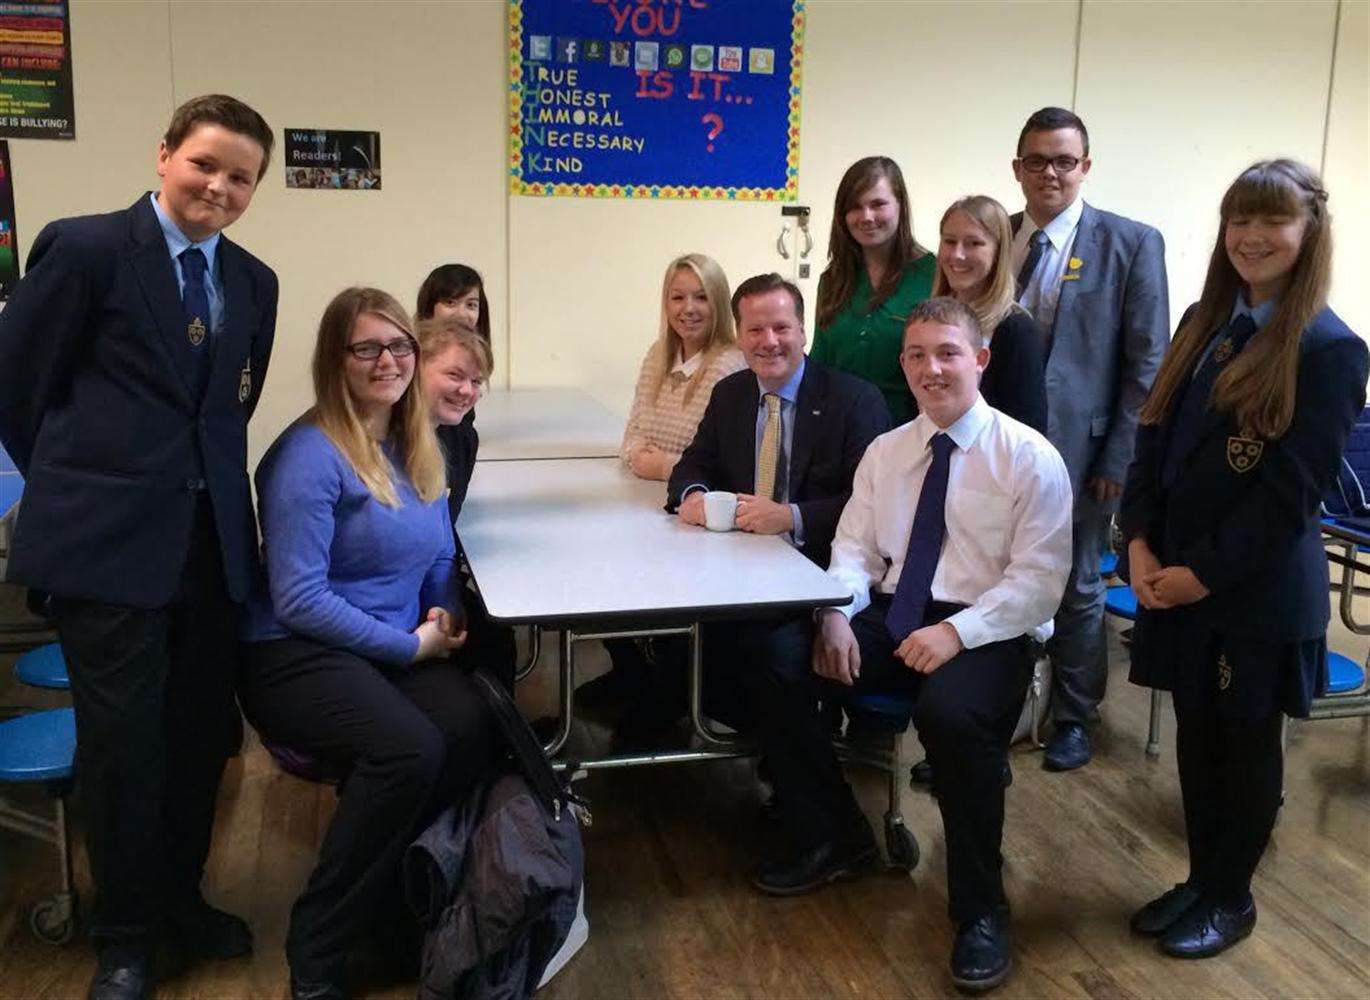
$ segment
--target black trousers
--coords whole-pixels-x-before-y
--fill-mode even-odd
[[[1269,840],[1280,804],[1283,778],[1282,718],[1279,712],[1262,719],[1237,719],[1220,716],[1215,701],[1175,699],[1177,725],[1176,749],[1189,853],[1191,885],[1215,901],[1239,907],[1249,899],[1252,878]]]
[[[965,650],[929,675],[918,674],[893,657],[896,645],[883,622],[890,603],[887,595],[873,595],[873,603],[851,621],[861,654],[860,676],[852,689],[814,676],[807,656],[784,663],[766,677],[769,687],[762,705],[762,738],[775,775],[779,801],[787,826],[801,849],[841,838],[857,807],[833,749],[827,716],[818,711],[819,700],[843,701],[856,693],[899,693],[915,702],[913,720],[931,763],[946,837],[950,915],[957,923],[980,917],[1007,903],[1001,879],[1001,847],[1004,809],[1002,771],[1014,727],[1021,711],[1033,665],[1026,636]]]
[[[228,596],[209,495],[200,494],[179,591],[169,606],[151,610],[52,596],[50,607],[67,660],[78,733],[77,775],[87,826],[86,836],[97,895],[90,928],[98,948],[113,944],[143,950],[166,911],[196,901],[209,847],[217,791],[227,757],[239,747],[242,724],[233,693],[240,660],[238,634],[240,608]]]
[[[297,976],[318,981],[340,980],[349,946],[370,919],[384,913],[397,888],[402,851],[444,807],[465,797],[495,766],[496,741],[494,727],[469,675],[446,660],[405,667],[380,665],[346,651],[295,637],[249,644],[243,700],[250,721],[266,736],[313,755],[351,766],[316,866],[293,909],[286,946],[290,967]]]
[[[467,639],[455,658],[467,669],[482,669],[501,682],[512,695],[517,667],[517,645],[514,629],[491,620],[480,596],[471,586],[462,585],[462,601],[466,619]]]

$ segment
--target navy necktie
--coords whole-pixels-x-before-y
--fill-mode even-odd
[[[193,364],[198,389],[202,393],[208,381],[210,353],[208,342],[211,324],[211,318],[207,285],[207,259],[200,249],[192,246],[183,251],[179,256],[184,279],[183,304],[186,320],[186,335]]]
[[[1026,288],[1030,282],[1043,255],[1048,239],[1047,235],[1044,231],[1039,229],[1030,236],[1030,250],[1018,274],[1016,281],[1016,297],[1021,298]]]
[[[1192,377],[1184,392],[1176,410],[1162,468],[1162,482],[1168,486],[1177,479],[1182,464],[1197,441],[1216,378],[1224,366],[1244,348],[1256,331],[1255,322],[1249,314],[1242,314],[1232,321]]]
[[[896,642],[902,642],[910,633],[923,625],[926,608],[931,596],[931,588],[945,533],[945,505],[951,452],[956,448],[955,442],[945,433],[937,433],[930,440],[933,458],[923,481],[909,538],[907,550],[894,596],[885,619],[886,625]]]

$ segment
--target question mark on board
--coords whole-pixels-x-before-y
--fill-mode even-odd
[[[709,153],[714,151],[713,140],[724,130],[724,125],[722,117],[718,113],[711,112],[702,116],[700,120],[705,123],[709,123],[710,127],[708,135],[706,148]]]

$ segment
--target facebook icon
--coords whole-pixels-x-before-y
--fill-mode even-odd
[[[574,63],[579,61],[579,44],[576,38],[557,38],[556,43],[557,61],[564,63]]]

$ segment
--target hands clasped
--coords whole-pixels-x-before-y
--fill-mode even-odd
[[[467,634],[465,630],[454,633],[454,619],[450,611],[440,607],[433,607],[428,610],[425,620],[412,631],[419,639],[419,646],[410,662],[415,663],[430,659],[445,658],[464,644]]]

